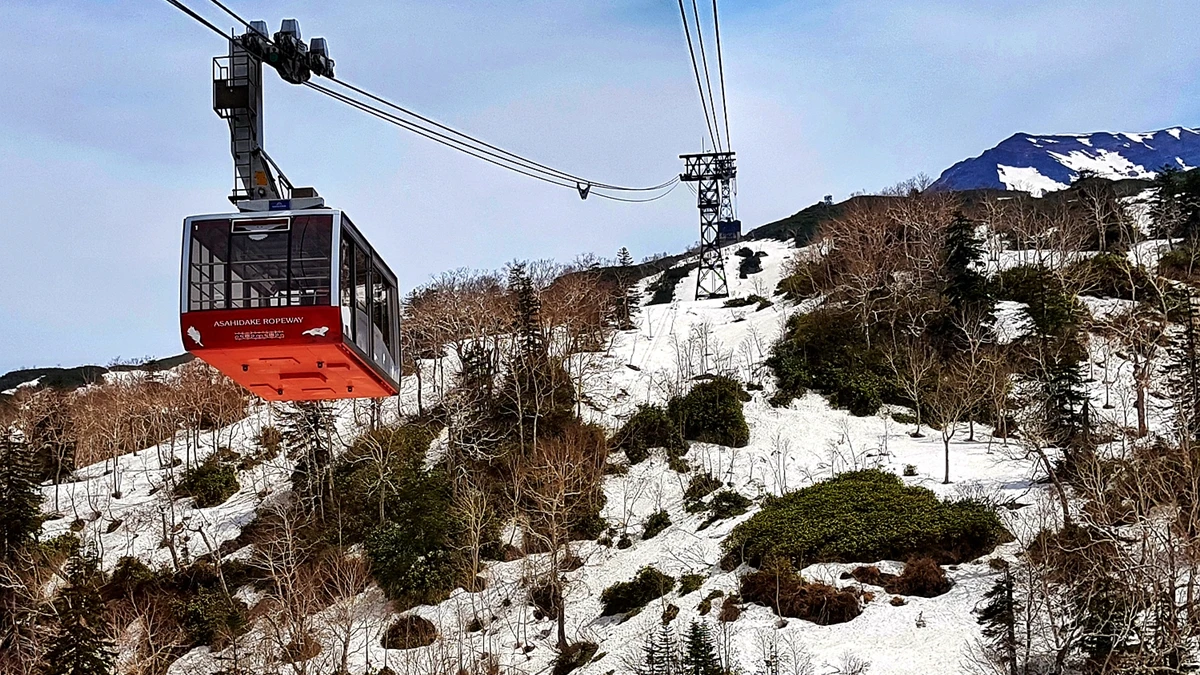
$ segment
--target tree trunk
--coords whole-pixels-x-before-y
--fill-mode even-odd
[[[943,433],[944,451],[944,465],[945,471],[943,484],[950,484],[950,453],[949,448],[950,438]]]

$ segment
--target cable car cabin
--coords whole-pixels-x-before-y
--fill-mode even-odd
[[[391,396],[399,390],[399,301],[396,278],[344,214],[334,209],[302,210],[195,216],[185,220],[182,256],[181,329],[185,348],[263,399],[288,401]]]

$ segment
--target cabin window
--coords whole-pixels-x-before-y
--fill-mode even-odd
[[[188,311],[274,307],[331,304],[331,274],[332,216],[310,216],[200,221],[192,222],[188,278]]]
[[[353,329],[354,289],[353,260],[355,247],[348,234],[343,229],[341,242],[339,271],[340,307],[343,330],[343,335],[353,342],[354,336]]]
[[[327,306],[331,304],[331,273],[332,221],[328,216],[299,216],[292,219],[291,242],[289,296],[289,304],[306,306],[319,305]]]
[[[191,228],[191,238],[188,285],[188,311],[196,311],[225,308],[227,296],[227,276],[228,244],[230,221],[226,220],[194,221]]]
[[[372,294],[371,289],[371,263],[369,253],[356,245],[354,252],[354,272],[355,278],[354,289],[354,343],[366,354],[372,354],[371,335],[370,306]]]
[[[373,359],[390,373],[394,370],[395,338],[393,334],[393,318],[394,304],[397,299],[395,287],[381,274],[376,270],[372,272],[374,280],[372,306]]]
[[[230,292],[229,308],[236,309],[287,306],[289,239],[288,220],[282,218],[259,221],[234,221],[231,229],[229,262]]]

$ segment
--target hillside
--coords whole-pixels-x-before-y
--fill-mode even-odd
[[[976,157],[964,160],[944,171],[931,188],[942,190],[999,189],[1027,191],[1039,195],[1067,187],[1083,172],[1114,180],[1123,178],[1150,179],[1164,166],[1185,170],[1200,166],[1200,130],[1174,127],[1169,129],[1143,133],[1098,133],[1069,135],[1036,135],[1017,133]]]
[[[1192,501],[1200,476],[1180,455],[1179,414],[1177,293],[1189,280],[1180,242],[1147,239],[1147,215],[1113,189],[1099,227],[1083,212],[987,195],[916,194],[816,207],[725,250],[730,261],[754,257],[762,271],[730,277],[730,300],[694,301],[696,273],[686,255],[635,271],[560,269],[536,285],[520,271],[445,281],[422,290],[405,321],[415,344],[397,398],[316,406],[273,405],[247,397],[195,361],[161,371],[123,370],[70,393],[32,385],[14,391],[13,438],[40,461],[42,522],[28,543],[10,552],[29,572],[0,562],[16,608],[93,582],[115,641],[117,672],[214,673],[540,673],[573,671],[586,675],[644,672],[648,640],[682,640],[693,622],[710,627],[713,651],[727,673],[948,675],[1003,666],[978,614],[1004,583],[1029,612],[1008,618],[1017,633],[1047,636],[1018,646],[1023,669],[1064,653],[1058,673],[1087,673],[1104,657],[1132,665],[1194,662],[1195,623],[1145,623],[1148,607],[1169,618],[1196,611],[1190,595],[1167,601],[1151,589],[1199,571],[1182,556],[1197,543]],[[91,552],[99,569],[94,582],[52,580],[50,569]],[[11,654],[37,654],[55,632],[20,629]],[[614,597],[649,566],[668,576]],[[991,233],[956,217],[992,209]],[[606,318],[630,295],[638,309],[626,320]],[[771,518],[805,500],[819,500],[801,517]],[[70,467],[55,453],[70,427]],[[838,492],[839,481],[868,481],[871,487]],[[626,294],[612,285],[648,273]],[[804,529],[830,518],[824,534]],[[832,248],[808,241],[819,230]],[[775,592],[754,594],[765,577]],[[857,516],[881,509],[883,522]]]

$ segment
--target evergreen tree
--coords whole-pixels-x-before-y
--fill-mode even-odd
[[[1150,214],[1152,222],[1152,234],[1157,238],[1183,238],[1186,246],[1195,246],[1200,240],[1200,171],[1193,170],[1182,172],[1175,168],[1170,166],[1162,168],[1153,182],[1155,193],[1150,204]]]
[[[526,262],[512,263],[509,268],[508,281],[509,290],[514,299],[516,319],[514,328],[521,347],[522,356],[530,363],[540,361],[547,351],[540,318],[541,302],[532,280],[529,275]]]
[[[1047,346],[1044,360],[1037,379],[1038,391],[1042,406],[1042,422],[1052,443],[1063,449],[1077,449],[1086,444],[1090,436],[1090,406],[1081,365],[1084,353],[1083,348],[1071,340],[1060,344]]]
[[[332,410],[327,403],[319,401],[296,403],[282,412],[280,425],[283,439],[289,454],[297,458],[291,478],[292,489],[306,510],[323,517],[326,500],[332,489],[332,475],[331,471],[332,451],[331,431],[333,424]]]
[[[942,268],[943,284],[941,293],[947,304],[947,311],[942,317],[940,324],[935,330],[942,337],[955,342],[961,337],[961,326],[968,321],[978,321],[990,326],[994,321],[993,312],[995,300],[986,276],[976,267],[982,262],[984,254],[983,244],[977,234],[975,223],[959,211],[947,228],[942,253]]]
[[[1014,596],[1014,583],[1010,571],[1006,569],[1004,574],[984,596],[987,601],[985,605],[977,610],[978,622],[982,627],[982,634],[989,647],[994,651],[995,657],[1008,671],[1012,675],[1018,675],[1017,655],[1020,644],[1016,628],[1016,622],[1022,608]]]
[[[25,443],[8,438],[0,440],[0,560],[12,560],[19,549],[38,532],[41,522],[40,508],[42,497],[38,484],[32,453]]]
[[[690,624],[684,640],[681,662],[681,675],[722,675],[723,671],[718,658],[710,627],[707,623],[699,622],[693,620]]]
[[[1185,315],[1182,327],[1172,338],[1168,351],[1168,361],[1166,365],[1167,385],[1175,406],[1175,430],[1179,441],[1189,446],[1200,444],[1200,344],[1197,344],[1200,315],[1197,306],[1197,298],[1189,291],[1184,309]]]
[[[677,644],[672,630],[668,624],[663,624],[657,632],[648,635],[644,644],[642,660],[635,670],[636,675],[681,675]]]
[[[55,604],[58,626],[44,659],[46,675],[109,675],[113,672],[114,654],[112,643],[106,636],[108,627],[104,612],[104,604],[100,592],[102,576],[98,569],[98,560],[93,554],[76,552],[68,561],[66,570],[67,584],[60,592]]]
[[[619,268],[617,272],[617,281],[621,295],[616,310],[616,321],[618,329],[625,330],[633,328],[633,319],[636,315],[640,306],[640,299],[637,287],[637,280],[634,270],[634,261],[627,248],[623,247],[617,253],[617,264]]]

